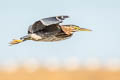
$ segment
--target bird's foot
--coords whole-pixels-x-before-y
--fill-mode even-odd
[[[23,40],[12,39],[14,40],[9,43],[11,45],[17,44],[23,42]]]

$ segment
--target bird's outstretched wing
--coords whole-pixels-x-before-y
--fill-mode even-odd
[[[62,21],[66,18],[68,18],[68,16],[56,16],[54,17],[44,18],[40,20],[45,26],[48,26],[54,24],[62,23]]]
[[[64,19],[70,17],[68,16],[54,16],[56,17],[51,17],[40,19],[42,20],[37,21],[32,25],[29,27],[28,32],[28,33],[32,33],[45,29],[47,27],[51,26],[52,25],[56,25],[60,23],[62,23],[62,22]]]

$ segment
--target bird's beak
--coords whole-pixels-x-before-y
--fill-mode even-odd
[[[23,42],[23,40],[19,40],[13,39],[14,40],[9,43],[11,45],[17,44]]]
[[[80,28],[79,31],[92,31],[92,30],[84,28]]]

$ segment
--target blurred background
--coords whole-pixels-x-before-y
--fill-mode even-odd
[[[86,80],[108,80],[112,79],[115,80],[120,79],[120,30],[120,5],[120,0],[1,0],[0,3],[0,40],[0,77],[3,80],[11,80],[24,78],[22,79],[27,80],[35,80],[39,79],[48,80],[60,80],[58,79],[72,80],[76,79],[77,80],[81,79]],[[27,41],[23,43],[16,45],[10,47],[8,43],[13,39],[17,39],[27,34],[28,26],[32,24],[36,21],[47,17],[54,16],[58,16],[60,15],[68,15],[71,17],[65,20],[63,24],[75,24],[80,26],[80,27],[92,29],[92,32],[81,32],[75,33],[71,39],[66,40],[58,42],[41,42]],[[39,75],[42,76],[44,77],[39,77]],[[13,77],[16,75],[18,77]],[[113,76],[112,78],[109,76]],[[30,77],[28,76],[33,75]]]

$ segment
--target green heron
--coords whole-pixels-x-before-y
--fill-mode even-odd
[[[73,25],[60,25],[60,23],[62,23],[64,19],[69,18],[69,16],[54,16],[56,17],[52,17],[44,18],[40,20],[35,22],[34,24],[29,26],[28,31],[28,35],[25,36],[20,38],[21,39],[16,40],[18,39],[14,39],[14,40],[10,42],[11,45],[20,43],[27,40],[42,41],[50,42],[54,41],[58,41],[63,40],[70,38],[73,34],[74,32],[81,31],[91,31],[90,29],[80,28],[79,26]]]

